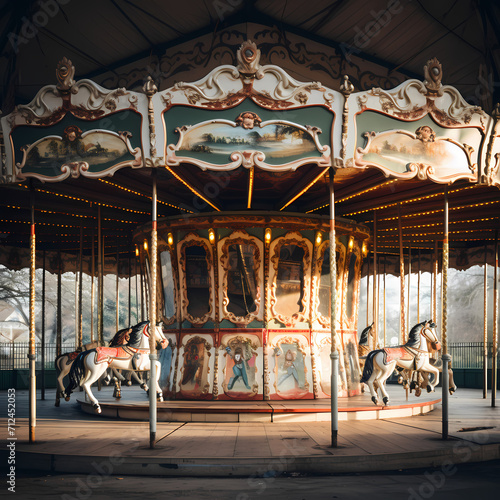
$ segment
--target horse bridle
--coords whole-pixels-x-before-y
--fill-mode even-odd
[[[437,340],[437,335],[433,332],[433,336],[436,340],[431,340],[426,332],[426,330],[430,329],[435,327],[430,326],[428,322],[423,325],[423,326],[420,332],[421,336],[423,336],[431,345],[433,350],[438,350],[438,352],[441,348],[441,345],[438,339]],[[433,324],[435,323],[430,323]]]

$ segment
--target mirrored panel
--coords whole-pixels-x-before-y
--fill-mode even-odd
[[[257,308],[256,301],[258,293],[256,279],[256,255],[257,249],[254,244],[233,244],[228,246],[227,253],[228,270],[227,273],[227,296],[228,300],[227,311],[239,317],[243,317],[256,312]]]
[[[275,309],[278,314],[290,317],[296,314],[303,312],[303,305],[302,301],[304,292],[304,249],[294,244],[286,244],[281,246],[279,257],[276,280],[276,297],[277,301]]]
[[[175,309],[174,280],[172,262],[170,251],[167,250],[160,253],[161,274],[163,289],[164,305],[163,315],[168,319],[174,317],[175,313]]]
[[[210,282],[208,262],[206,249],[202,246],[196,245],[190,245],[185,248],[185,253],[186,265],[185,269],[186,277],[186,293],[188,302],[187,307],[187,312],[195,318],[201,318],[210,312]]]

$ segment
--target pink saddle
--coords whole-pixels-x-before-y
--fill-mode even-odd
[[[405,347],[390,347],[383,349],[386,355],[386,363],[396,360],[410,360],[414,359],[414,355],[409,352]]]
[[[123,347],[96,347],[96,354],[95,363],[98,364],[104,362],[111,363],[112,359],[118,359],[123,360],[130,359],[133,355],[129,352],[125,351]]]

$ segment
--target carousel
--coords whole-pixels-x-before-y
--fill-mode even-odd
[[[2,118],[5,158],[1,180],[5,197],[13,208],[18,198],[29,198],[32,271],[36,265],[36,241],[52,232],[48,224],[37,226],[37,219],[50,205],[52,219],[69,217],[68,208],[84,220],[96,221],[96,227],[79,225],[81,261],[97,262],[98,300],[102,304],[103,240],[116,240],[117,270],[121,247],[127,258],[132,250],[140,267],[144,321],[162,326],[158,334],[143,332],[150,345],[136,343],[106,351],[101,312],[98,322],[96,362],[129,356],[149,357],[152,383],[158,379],[158,390],[150,392],[150,405],[156,412],[156,391],[165,406],[172,400],[276,401],[330,399],[332,416],[337,412],[338,399],[361,395],[358,329],[367,326],[358,318],[361,270],[367,255],[390,250],[404,258],[402,220],[407,226],[406,239],[425,252],[442,254],[443,294],[446,299],[446,277],[449,255],[448,206],[452,204],[464,227],[477,222],[476,230],[491,240],[491,225],[498,202],[500,147],[497,109],[491,117],[479,107],[469,105],[455,88],[442,84],[443,70],[436,58],[426,62],[424,80],[409,79],[390,89],[376,87],[356,93],[347,73],[336,90],[315,81],[299,82],[278,65],[262,65],[260,47],[248,40],[238,48],[235,65],[220,65],[195,82],[180,82],[160,91],[150,77],[141,91],[106,89],[88,79],[74,81],[75,69],[70,60],[62,59],[56,69],[57,84],[43,87],[32,101]],[[414,332],[405,315],[405,290],[401,297],[401,345],[416,341]],[[443,358],[446,362],[446,311],[440,330]],[[369,340],[371,351],[385,346],[375,330]],[[422,335],[436,327],[431,319],[420,324]],[[34,307],[30,357],[34,361]],[[124,325],[130,340],[137,332],[129,325]],[[54,250],[47,237],[43,249]],[[82,346],[81,322],[76,338]],[[124,208],[130,217],[114,215]]]

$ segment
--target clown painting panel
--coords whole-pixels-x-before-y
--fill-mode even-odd
[[[199,336],[191,337],[185,344],[182,356],[182,366],[180,370],[180,375],[179,386],[181,395],[190,398],[201,398],[211,396],[210,392],[210,382],[208,378],[210,369],[209,364],[212,346],[206,339]]]
[[[254,336],[249,338],[238,335],[222,339],[221,350],[223,349],[224,354],[222,386],[225,395],[232,399],[247,399],[256,397],[259,392],[258,371],[257,365],[258,351],[260,344],[258,337]]]
[[[274,359],[273,367],[274,375],[274,389],[278,398],[289,399],[311,399],[315,396],[309,390],[310,384],[309,375],[310,371],[306,365],[306,356],[308,349],[306,351],[306,344],[290,337],[283,337],[279,339],[275,339],[272,344],[273,348],[272,355]]]

